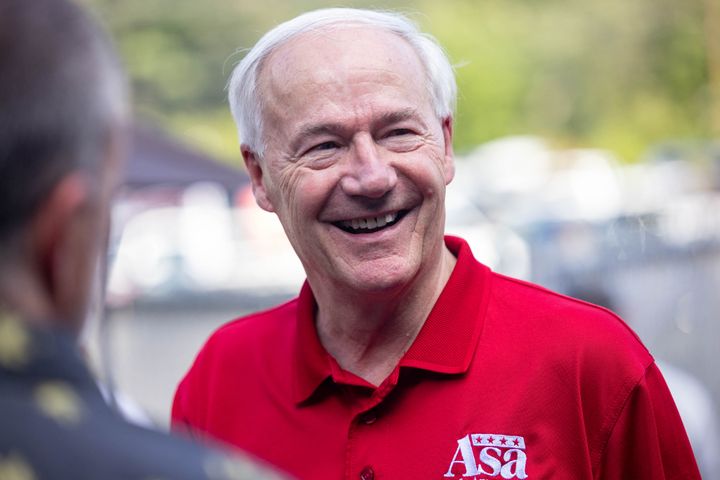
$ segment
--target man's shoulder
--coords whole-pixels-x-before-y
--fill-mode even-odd
[[[291,370],[293,363],[290,356],[294,350],[293,346],[297,330],[298,299],[294,299],[272,308],[235,319],[217,329],[208,339],[198,353],[192,365],[177,387],[173,404],[172,415],[175,428],[182,430],[189,425],[196,430],[207,430],[211,417],[222,423],[227,423],[226,412],[247,412],[256,410],[258,403],[266,398],[265,386],[269,384],[276,386],[288,386],[287,380],[292,378]]]
[[[278,350],[287,351],[292,342],[296,328],[298,302],[296,298],[279,305],[260,311],[239,317],[222,325],[211,334],[198,353],[192,370],[202,370],[216,367],[221,369],[246,368],[252,369],[254,365],[272,360]]]
[[[620,316],[606,308],[555,292],[539,285],[499,274],[493,273],[493,290],[494,308],[491,306],[491,314],[504,318],[511,316],[536,338],[541,338],[549,345],[556,344],[567,352],[574,349],[592,351],[599,355],[610,352],[626,357],[632,357],[642,365],[646,366],[653,360],[647,349],[636,334]]]

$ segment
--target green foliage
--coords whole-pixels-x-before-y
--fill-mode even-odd
[[[711,136],[709,121],[713,101],[707,89],[706,40],[703,31],[703,5],[701,0],[574,0],[454,0],[450,1],[420,0],[413,2],[345,2],[350,5],[398,9],[409,13],[428,31],[438,37],[455,64],[460,92],[455,132],[455,148],[462,153],[487,140],[510,134],[538,134],[562,144],[611,149],[627,160],[635,160],[652,144],[674,138],[702,138]],[[308,9],[333,5],[322,1],[291,1],[207,0],[199,3],[186,0],[85,0],[97,10],[115,36],[132,77],[137,111],[223,158],[238,161],[237,141],[226,104],[224,86],[233,65],[242,57],[235,49],[250,46],[271,26]]]

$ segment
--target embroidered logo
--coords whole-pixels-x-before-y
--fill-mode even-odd
[[[484,434],[469,434],[457,440],[457,448],[451,460],[447,471],[443,476],[447,478],[460,478],[480,476],[477,480],[488,478],[517,479],[524,479],[528,478],[526,471],[527,458],[525,441],[522,436],[482,433]]]

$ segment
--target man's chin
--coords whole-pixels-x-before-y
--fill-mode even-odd
[[[394,262],[386,259],[379,259],[375,261],[366,261],[350,271],[344,274],[337,282],[342,285],[349,291],[371,296],[381,296],[391,294],[405,288],[411,282],[414,277],[414,271],[408,261],[398,262],[396,258]]]

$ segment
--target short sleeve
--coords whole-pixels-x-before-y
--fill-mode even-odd
[[[688,438],[676,407],[666,383],[656,365],[652,363],[628,397],[612,429],[603,454],[599,470],[594,478],[605,480],[651,480],[692,480],[701,478]]]
[[[174,432],[184,432],[189,429],[190,422],[186,413],[186,405],[187,400],[185,384],[185,379],[179,385],[175,393],[171,413],[171,427]]]

